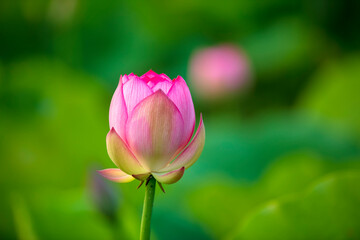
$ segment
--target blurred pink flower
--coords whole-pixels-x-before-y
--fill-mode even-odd
[[[211,98],[217,98],[241,90],[250,79],[250,66],[248,59],[242,51],[237,46],[227,44],[229,45],[222,45],[196,50],[190,61],[189,71],[190,73],[190,78],[196,90],[202,97]]]
[[[137,179],[144,182],[151,174],[158,182],[169,184],[177,182],[183,175],[185,169],[189,168],[198,158],[203,150],[205,139],[205,129],[201,115],[199,126],[191,141],[195,126],[195,112],[190,92],[184,79],[179,76],[173,80],[164,74],[158,74],[150,70],[141,77],[131,74],[120,77],[119,84],[112,98],[109,115],[110,130],[107,136],[107,148],[109,156],[118,168],[107,169],[99,171],[101,175],[115,182],[128,182]]]

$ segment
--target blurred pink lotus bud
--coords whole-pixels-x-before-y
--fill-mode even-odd
[[[118,168],[100,170],[100,174],[109,179],[116,182],[128,182],[137,179],[144,182],[151,174],[159,183],[171,184],[177,182],[183,176],[184,170],[190,167],[199,157],[203,149],[205,140],[205,129],[201,115],[199,126],[191,141],[195,126],[195,114],[194,107],[189,89],[183,78],[179,76],[173,80],[164,74],[158,74],[150,70],[141,77],[131,74],[120,77],[119,84],[112,98],[109,115],[110,131],[107,136],[107,148],[109,156]]]
[[[218,46],[200,49],[196,51],[191,58],[189,67],[190,77],[196,91],[204,98],[216,98],[221,97],[230,93],[236,93],[244,87],[250,79],[250,68],[248,59],[242,51],[237,47],[233,45],[220,45]]]

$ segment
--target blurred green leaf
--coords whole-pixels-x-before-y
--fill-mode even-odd
[[[353,134],[343,129],[337,129],[314,119],[304,114],[294,113],[279,113],[266,115],[250,120],[244,120],[238,117],[224,115],[215,117],[208,115],[205,121],[206,131],[206,142],[203,153],[196,164],[185,174],[190,174],[200,181],[212,173],[221,174],[235,180],[255,181],[270,164],[275,160],[290,152],[308,150],[333,161],[340,161],[343,159],[360,156],[360,146]],[[188,177],[181,180],[190,182],[194,180]]]
[[[354,56],[334,61],[329,62],[318,71],[313,80],[299,101],[300,108],[308,111],[321,118],[325,121],[331,122],[336,126],[340,126],[356,130],[359,137],[360,135],[360,93],[360,57],[357,55]]]
[[[82,189],[64,190],[66,191],[56,190],[51,190],[47,189],[42,191],[33,191],[30,197],[29,197],[35,222],[35,227],[37,231],[40,239],[114,239],[109,227],[106,224],[105,218],[100,217],[100,213],[97,213]]]
[[[312,26],[307,25],[299,19],[284,18],[280,20],[272,25],[245,38],[243,44],[245,49],[253,62],[256,74],[265,75],[267,76],[263,79],[275,79],[288,72],[300,69],[302,70],[315,62],[320,57],[319,55],[323,48],[323,37],[319,31]]]
[[[303,191],[314,181],[322,176],[335,170],[344,169],[360,169],[360,161],[348,161],[337,163],[323,160],[315,154],[308,152],[300,152],[285,156],[272,164],[259,181],[253,184],[247,183],[240,183],[236,184],[224,175],[213,173],[206,183],[194,188],[190,193],[187,201],[193,213],[206,229],[217,239],[226,236],[231,236],[234,230],[245,221],[247,215],[255,209],[267,202],[285,195],[297,194]]]
[[[91,76],[72,70],[61,62],[41,57],[20,61],[7,67],[4,76],[4,81],[0,92],[1,100],[1,114],[7,118],[1,118],[1,130],[5,137],[0,139],[0,165],[2,170],[0,176],[1,190],[5,196],[14,191],[27,195],[28,191],[34,192],[43,189],[52,189],[52,194],[57,197],[56,190],[67,188],[84,187],[87,174],[90,165],[95,162],[109,166],[113,166],[107,155],[105,145],[105,137],[108,130],[107,109],[110,93],[106,92],[103,86]],[[9,219],[9,203],[0,199],[0,219]],[[78,223],[63,219],[62,228],[76,228]],[[6,234],[10,230],[8,221],[0,221],[0,229],[6,229]],[[68,230],[63,236],[70,235],[72,231]],[[72,207],[67,210],[70,219]],[[52,224],[57,225],[57,220],[53,220]],[[41,239],[43,233],[39,232]],[[47,222],[52,222],[48,217]],[[61,209],[58,218],[62,214]]]
[[[28,208],[22,196],[14,192],[11,196],[11,202],[13,213],[13,217],[15,225],[17,236],[19,240],[34,240],[38,239],[37,235],[35,233],[33,228],[33,224],[30,216]]]
[[[312,186],[301,194],[291,196],[287,196],[277,199],[272,200],[259,209],[254,211],[245,221],[235,239],[340,239],[358,239],[360,236],[360,211],[358,207],[360,203],[360,171],[346,171],[328,175],[320,180],[315,182]]]
[[[6,143],[8,147],[1,153],[2,158],[7,160],[1,162],[9,169],[8,174],[0,175],[0,181],[9,181],[20,187],[49,185],[54,186],[73,186],[82,184],[82,180],[87,173],[86,166],[93,162],[112,164],[108,160],[104,143],[108,128],[107,119],[107,101],[111,97],[105,93],[105,89],[90,76],[73,71],[60,62],[49,60],[45,58],[36,58],[13,64],[7,76],[7,84],[5,88],[7,96],[4,100],[2,109],[7,116],[5,121],[7,138]],[[16,172],[23,177],[21,179],[10,172]]]

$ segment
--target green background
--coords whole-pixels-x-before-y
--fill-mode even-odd
[[[191,86],[197,119],[202,111],[206,130],[206,144],[202,155],[196,164],[185,172],[184,177],[177,184],[165,186],[166,195],[157,190],[152,225],[154,239],[360,239],[360,35],[359,2],[338,0],[300,1],[273,0],[269,1],[239,0],[208,1],[202,0],[148,1],[40,0],[0,1],[0,239],[138,239],[144,188],[136,189],[138,182],[115,184],[100,178],[94,171],[113,166],[106,152],[105,137],[108,131],[108,108],[120,74],[134,73],[140,75],[151,69],[174,78],[180,74]],[[239,45],[249,57],[253,73],[250,86],[235,97],[209,102],[197,96],[193,90],[188,70],[191,54],[198,48],[224,43]]]

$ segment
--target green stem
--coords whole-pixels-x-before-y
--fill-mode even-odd
[[[146,189],[142,216],[140,234],[140,240],[149,240],[150,238],[150,228],[152,211],[154,199],[156,183],[156,181],[151,175],[150,178],[147,185],[146,184]]]

